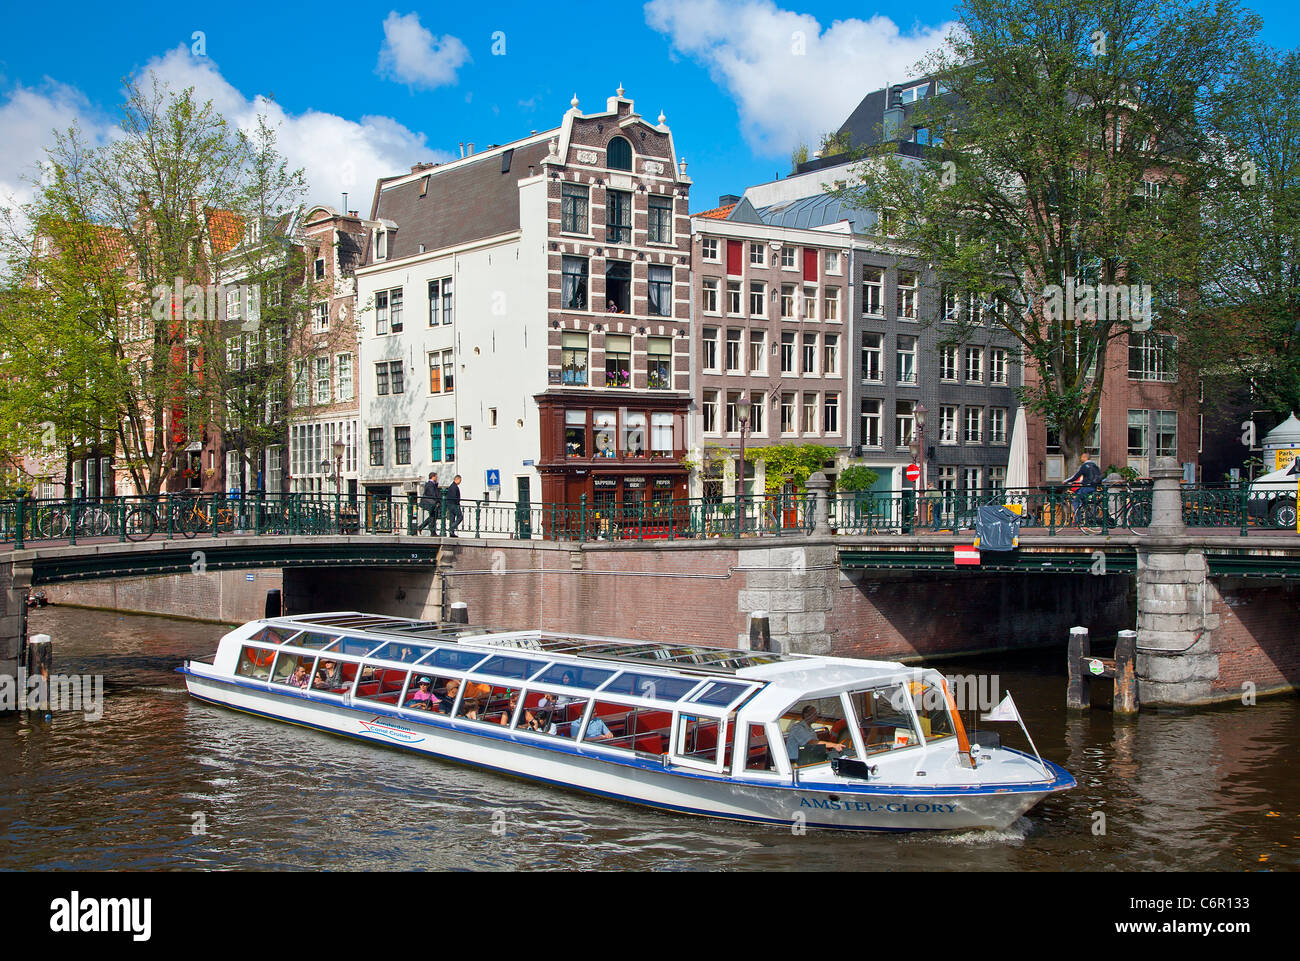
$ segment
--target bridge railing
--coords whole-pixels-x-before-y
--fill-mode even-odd
[[[619,502],[606,498],[568,503],[524,503],[462,499],[458,505],[444,499],[431,507],[412,494],[388,498],[329,494],[252,492],[240,494],[171,494],[70,500],[0,499],[0,538],[19,547],[31,541],[77,542],[88,538],[130,540],[239,534],[346,535],[431,533],[442,536],[594,541],[698,539],[716,537],[793,535],[813,531],[816,507],[811,496],[786,494],[717,498],[666,499],[653,497]],[[981,505],[1005,504],[1020,512],[1022,530],[1034,533],[1078,532],[1070,490],[1060,486],[1022,489],[838,492],[829,499],[829,523],[837,534],[912,533],[971,530]],[[1252,497],[1246,484],[1182,486],[1183,519],[1189,527],[1233,529],[1244,535],[1258,529],[1294,529],[1295,502],[1287,496]],[[1140,530],[1151,522],[1151,487],[1142,484],[1105,486],[1096,496],[1087,526],[1107,531],[1119,526]]]

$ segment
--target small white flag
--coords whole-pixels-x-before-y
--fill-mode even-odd
[[[1022,720],[1009,692],[1000,703],[990,713],[982,715],[981,719],[985,721],[1018,721]]]

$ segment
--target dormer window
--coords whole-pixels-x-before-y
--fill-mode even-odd
[[[385,260],[388,255],[388,230],[383,227],[376,231],[374,245],[374,254],[376,260]]]
[[[260,222],[257,217],[251,217],[247,223],[247,234],[246,243],[251,244],[259,243],[260,237]]]
[[[632,171],[633,168],[631,144],[624,137],[614,137],[607,146],[607,165],[609,169]]]

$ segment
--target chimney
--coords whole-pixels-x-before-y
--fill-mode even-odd
[[[354,218],[358,217],[358,210],[348,210],[348,216]]]
[[[348,196],[348,192],[342,192],[342,209],[347,213]]]
[[[466,156],[465,151],[465,146],[464,142],[459,142],[459,148],[460,156],[462,159]]]
[[[883,113],[882,136],[884,142],[891,142],[899,139],[904,123],[904,113],[901,96],[901,88],[895,84],[887,89],[887,106]]]
[[[466,156],[472,156],[474,153],[474,143],[470,142],[466,144],[467,149]]]
[[[738,203],[742,197],[732,194],[726,194],[719,197],[718,206],[725,206]]]

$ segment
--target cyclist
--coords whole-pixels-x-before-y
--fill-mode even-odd
[[[1075,489],[1072,501],[1076,517],[1081,516],[1083,502],[1095,494],[1101,481],[1101,472],[1099,467],[1090,460],[1090,455],[1085,451],[1080,456],[1080,464],[1075,473],[1064,483],[1068,486],[1073,486],[1077,481],[1079,486]]]

